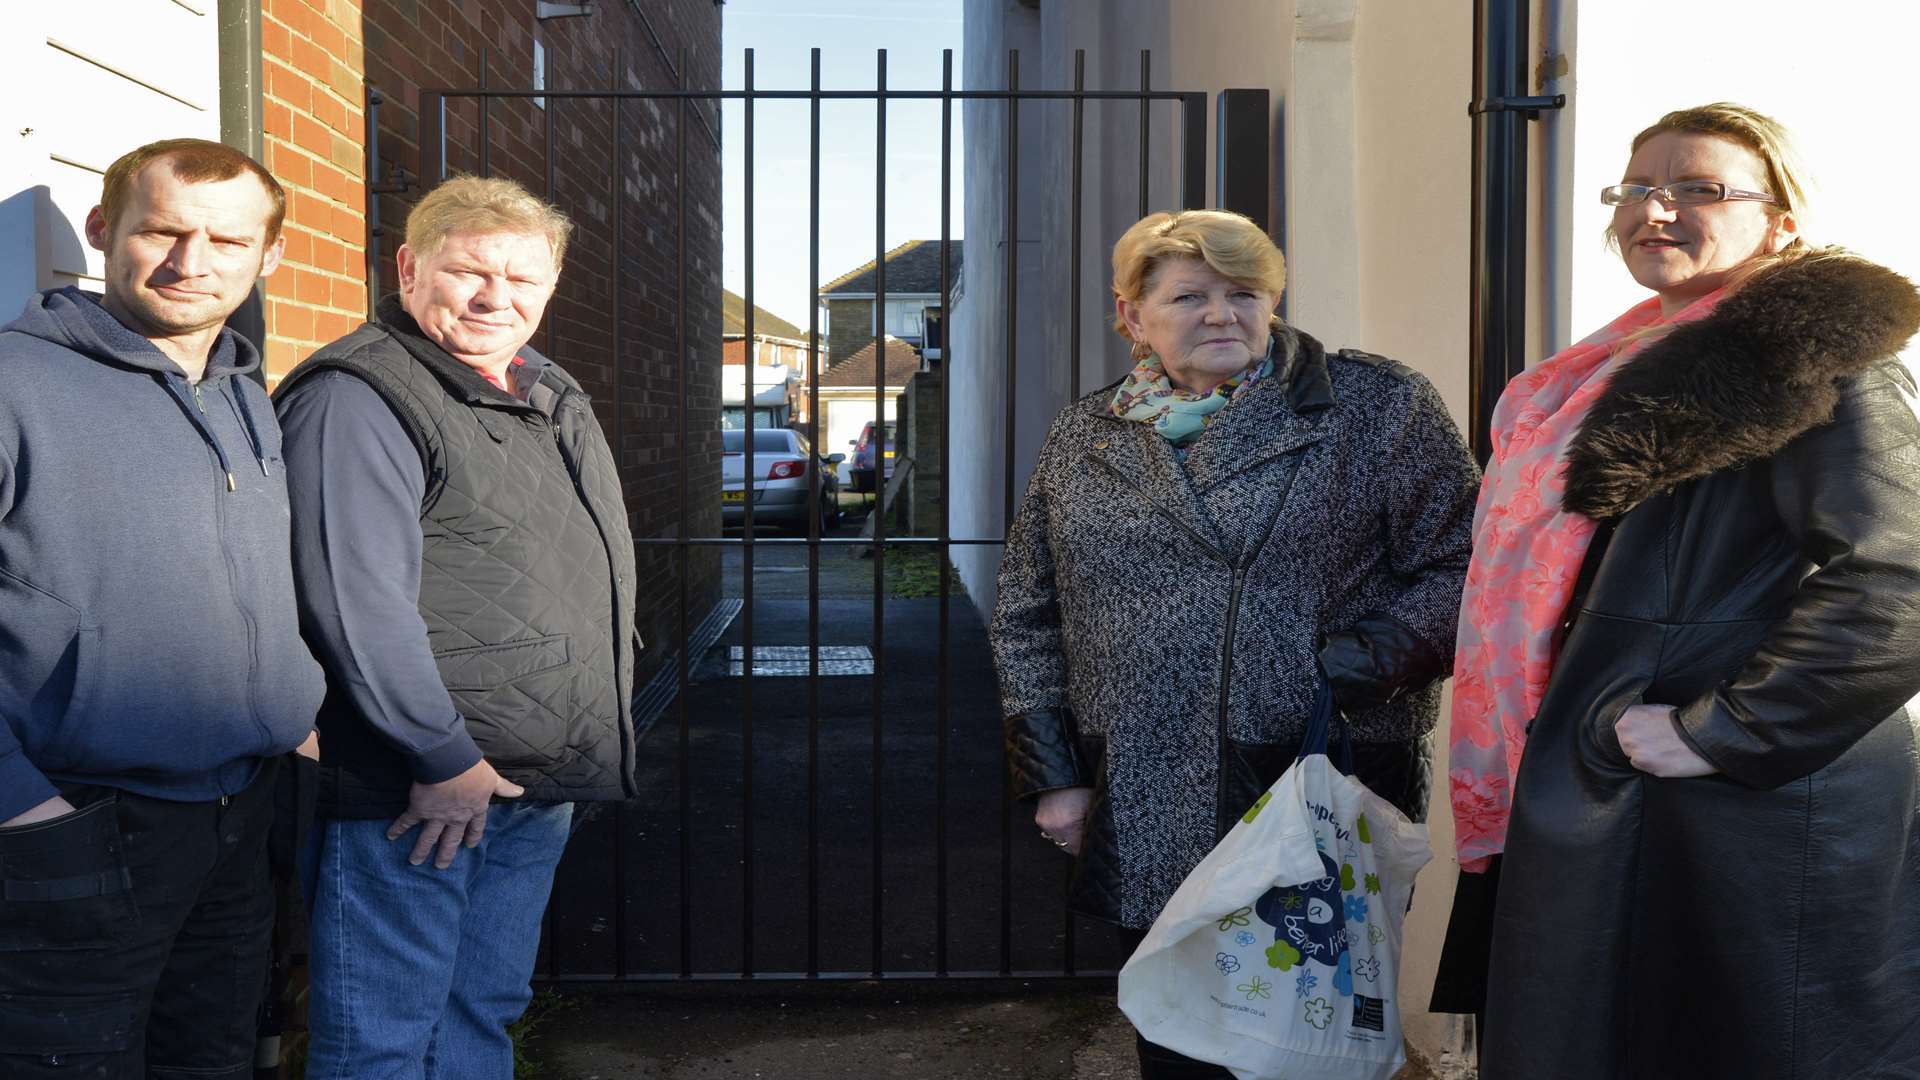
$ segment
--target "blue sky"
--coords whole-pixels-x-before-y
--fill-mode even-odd
[[[876,81],[876,50],[886,48],[889,89],[939,89],[942,49],[953,49],[956,86],[960,81],[961,0],[728,0],[723,8],[723,87],[731,90],[744,86],[744,49],[754,49],[756,87],[763,89],[807,89],[811,83],[810,48],[822,48],[822,85],[828,89],[872,89]],[[809,106],[803,101],[757,102],[755,120],[755,304],[805,329],[809,313],[808,221]],[[820,281],[825,282],[874,258],[876,107],[872,101],[825,102],[822,107]],[[939,238],[939,102],[891,102],[887,112],[887,207],[885,239],[888,248],[910,239]],[[723,121],[725,287],[745,294],[744,104],[726,102]],[[960,103],[953,108],[952,236],[961,236]]]

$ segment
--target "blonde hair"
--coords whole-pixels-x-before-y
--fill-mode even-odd
[[[149,143],[123,155],[110,164],[104,175],[100,209],[109,231],[114,229],[129,199],[133,180],[150,164],[164,160],[182,184],[226,181],[247,173],[259,181],[271,201],[263,240],[270,246],[280,235],[286,211],[286,196],[282,187],[264,167],[242,152],[220,143],[194,138],[177,138]]]
[[[417,256],[432,255],[451,234],[466,232],[499,232],[544,235],[549,243],[556,273],[560,270],[573,225],[561,210],[537,197],[512,180],[459,175],[445,181],[430,191],[407,216],[405,243]]]
[[[1723,101],[1670,112],[1635,136],[1630,145],[1630,155],[1658,135],[1668,133],[1694,134],[1723,138],[1752,152],[1762,163],[1767,191],[1778,201],[1759,205],[1770,218],[1793,215],[1797,229],[1804,227],[1808,196],[1807,173],[1789,133],[1781,123],[1744,105]],[[1619,241],[1611,223],[1604,232],[1609,248],[1617,250]],[[1791,249],[1803,243],[1798,235],[1782,251]],[[1756,262],[1773,258],[1763,255]]]
[[[1167,259],[1199,258],[1223,276],[1258,287],[1278,299],[1285,289],[1285,259],[1263,230],[1244,215],[1221,210],[1187,210],[1151,213],[1130,227],[1113,246],[1113,295],[1134,304],[1152,287],[1154,277]],[[1123,319],[1116,316],[1113,327],[1122,335],[1132,339]]]

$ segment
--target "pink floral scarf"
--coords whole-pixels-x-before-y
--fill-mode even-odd
[[[1598,332],[1510,381],[1492,416],[1493,452],[1476,506],[1471,557],[1458,627],[1451,716],[1449,782],[1461,868],[1477,873],[1504,847],[1513,789],[1529,726],[1542,701],[1559,644],[1559,628],[1596,526],[1592,519],[1560,509],[1564,452],[1609,378],[1645,342],[1644,331],[1708,315],[1722,295],[1716,291],[1664,320],[1656,297],[1633,307]]]

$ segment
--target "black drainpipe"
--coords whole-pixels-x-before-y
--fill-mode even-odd
[[[386,230],[381,217],[381,194],[404,194],[412,185],[412,179],[401,165],[393,165],[391,177],[384,176],[379,150],[380,111],[385,99],[379,90],[368,85],[364,112],[367,136],[367,151],[365,175],[367,197],[365,218],[367,233],[365,248],[367,277],[367,318],[371,320],[381,297],[383,285],[381,278],[382,240]]]
[[[1475,0],[1473,99],[1468,110],[1473,120],[1470,382],[1471,447],[1483,466],[1489,457],[1491,412],[1506,384],[1525,367],[1528,170],[1527,120],[1539,120],[1542,110],[1563,108],[1566,95],[1526,96],[1530,47],[1529,0]]]

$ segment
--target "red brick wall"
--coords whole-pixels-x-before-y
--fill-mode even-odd
[[[720,208],[719,112],[710,101],[688,107],[685,189],[676,186],[677,107],[668,101],[630,100],[620,106],[622,161],[613,159],[614,107],[611,102],[549,98],[544,110],[523,99],[495,101],[488,110],[486,167],[492,174],[514,178],[558,204],[577,224],[557,293],[535,345],[581,379],[616,450],[634,534],[642,539],[678,536],[680,468],[687,466],[692,537],[719,534]],[[624,0],[600,3],[594,16],[535,21],[529,0],[363,0],[366,78],[386,99],[378,118],[384,172],[397,165],[418,178],[421,89],[478,86],[483,53],[490,87],[531,88],[533,37],[544,42],[548,89],[672,89],[671,58],[686,48],[688,86],[719,86],[721,8],[711,0],[646,0],[642,7],[666,54],[656,47],[640,17]],[[639,558],[640,628],[649,645],[646,664],[658,664],[675,644],[680,580],[672,548],[642,545]],[[447,171],[481,172],[481,107],[469,100],[448,102]],[[404,194],[377,196],[383,233],[376,248],[384,288],[394,285],[393,254],[403,238],[405,214],[424,191],[418,183]],[[689,622],[699,622],[720,595],[718,550],[696,546],[688,562]],[[680,446],[681,314],[684,320],[687,445]],[[676,240],[686,262],[686,303],[680,305]],[[680,234],[675,196],[685,192],[685,235]],[[556,154],[547,160],[546,133],[551,122]]]
[[[262,0],[262,46],[264,163],[288,191],[283,267],[268,279],[266,373],[270,386],[312,351],[359,326],[366,310],[366,258],[364,158],[365,124],[360,0]]]

